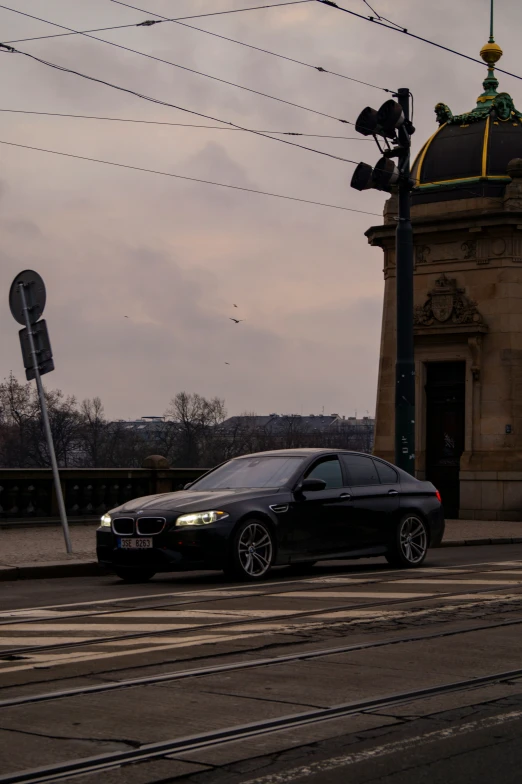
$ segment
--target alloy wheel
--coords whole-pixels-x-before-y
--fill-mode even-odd
[[[402,522],[399,533],[400,547],[403,556],[409,563],[414,564],[423,560],[427,550],[428,539],[425,524],[417,517],[408,517]]]
[[[272,539],[270,534],[266,527],[258,523],[252,522],[243,529],[238,541],[238,553],[241,566],[245,573],[250,577],[259,577],[269,570],[272,560],[273,550]]]

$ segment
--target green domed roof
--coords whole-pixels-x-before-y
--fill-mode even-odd
[[[472,111],[455,116],[446,104],[438,103],[435,108],[439,128],[425,144],[418,155],[412,169],[412,177],[415,183],[412,198],[413,203],[480,196],[502,195],[506,183],[510,181],[507,171],[508,163],[515,158],[522,158],[522,113],[517,110],[510,95],[505,92],[497,92],[498,85],[493,66],[502,55],[502,51],[490,35],[490,41],[482,48],[481,55],[488,65],[488,74],[483,84],[484,92],[478,97],[476,106]]]

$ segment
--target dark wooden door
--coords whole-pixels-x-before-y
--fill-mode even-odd
[[[465,421],[465,362],[460,362],[428,363],[426,392],[427,400],[427,434],[426,471],[427,479],[433,483],[441,493],[446,518],[457,518],[460,503],[459,480],[460,458],[464,449]]]

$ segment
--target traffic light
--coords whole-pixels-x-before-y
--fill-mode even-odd
[[[373,181],[373,168],[368,164],[361,162],[356,168],[352,177],[351,183],[351,187],[360,191],[375,187]]]
[[[390,99],[383,104],[378,111],[370,107],[366,107],[360,114],[355,124],[355,131],[365,136],[378,135],[391,139],[395,139],[398,128],[404,124],[405,118],[404,113],[400,104],[392,99]]]
[[[382,157],[374,168],[363,162],[359,163],[354,172],[351,182],[351,187],[360,191],[372,188],[388,192],[391,192],[392,187],[398,183],[400,173],[397,167],[390,158]]]
[[[404,160],[409,157],[410,139],[410,134],[415,132],[411,122],[407,119],[403,108],[399,102],[389,98],[378,110],[368,106],[361,112],[355,124],[355,130],[363,136],[373,136],[383,157],[379,160],[374,168],[365,163],[358,164],[352,177],[351,187],[360,191],[374,189],[389,192],[400,183]],[[399,158],[399,167],[392,160],[393,156]],[[385,143],[384,149],[378,139],[379,136],[383,138]],[[393,143],[391,147],[389,140]]]
[[[377,163],[373,171],[373,180],[377,189],[388,191],[392,188],[391,187],[397,184],[400,176],[399,169],[391,159],[383,156]]]

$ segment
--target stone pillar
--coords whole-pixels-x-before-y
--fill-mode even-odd
[[[172,492],[171,481],[168,473],[170,468],[170,463],[167,458],[159,455],[153,455],[145,458],[142,468],[150,470],[150,493],[153,494]]]

